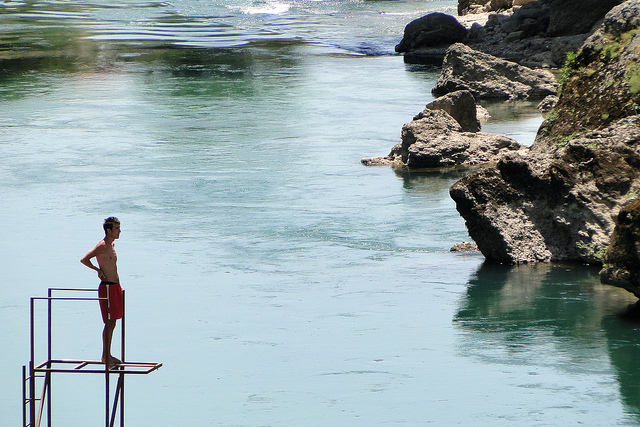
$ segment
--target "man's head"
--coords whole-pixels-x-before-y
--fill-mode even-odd
[[[119,236],[120,230],[120,222],[117,218],[112,216],[104,220],[103,228],[105,232],[105,236],[107,236],[110,232],[113,236],[116,240]]]

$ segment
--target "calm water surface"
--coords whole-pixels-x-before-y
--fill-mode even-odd
[[[0,201],[0,427],[20,425],[20,367],[28,362],[28,305],[30,296],[45,295],[47,287],[95,287],[98,279],[77,260],[101,238],[101,220],[110,214],[121,218],[123,233],[117,244],[122,282],[127,292],[127,359],[164,362],[159,372],[127,380],[127,426],[572,425],[636,425],[640,423],[639,325],[628,306],[636,301],[626,292],[598,284],[597,269],[574,265],[502,266],[484,264],[481,255],[449,253],[450,246],[469,237],[447,191],[462,173],[442,171],[404,174],[385,168],[366,168],[359,163],[361,157],[387,154],[400,137],[400,127],[429,102],[438,69],[408,65],[391,54],[407,22],[433,9],[455,14],[455,1],[310,1],[224,2],[186,0],[165,2],[0,2]],[[54,357],[97,359],[100,349],[101,321],[96,304],[59,302],[54,309]],[[103,382],[100,376],[62,375],[53,379],[54,426],[103,426]],[[489,106],[494,117],[483,129],[507,134],[529,145],[541,120],[529,105]],[[41,339],[45,310],[36,312]]]

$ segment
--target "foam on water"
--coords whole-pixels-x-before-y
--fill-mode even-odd
[[[291,7],[290,4],[278,1],[263,2],[265,3],[250,6],[240,7],[238,8],[242,13],[250,15],[258,15],[262,14],[267,15],[282,15],[288,12]]]

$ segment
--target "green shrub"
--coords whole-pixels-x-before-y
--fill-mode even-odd
[[[575,72],[577,68],[577,60],[576,62],[577,55],[574,51],[567,52],[564,66],[559,70],[559,77],[558,81],[559,83],[558,96],[560,96],[565,85],[568,80]]]

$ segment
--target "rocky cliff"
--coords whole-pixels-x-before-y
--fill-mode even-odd
[[[450,192],[458,210],[465,220],[470,234],[487,259],[512,263],[539,261],[577,261],[601,264],[615,226],[615,219],[622,207],[640,194],[640,123],[637,78],[640,35],[636,35],[639,22],[640,0],[630,0],[611,10],[597,31],[591,35],[566,68],[558,104],[550,114],[531,151],[506,154],[495,166],[470,175],[453,185]]]
[[[561,75],[562,94],[554,111],[541,128],[534,149],[538,151],[548,151],[573,138],[583,131],[604,127],[622,118],[640,113],[640,65],[637,60],[640,53],[640,37],[636,37],[640,22],[640,5],[636,2],[626,2],[623,7],[616,8],[607,16],[605,21],[586,41],[577,54],[570,54]]]

